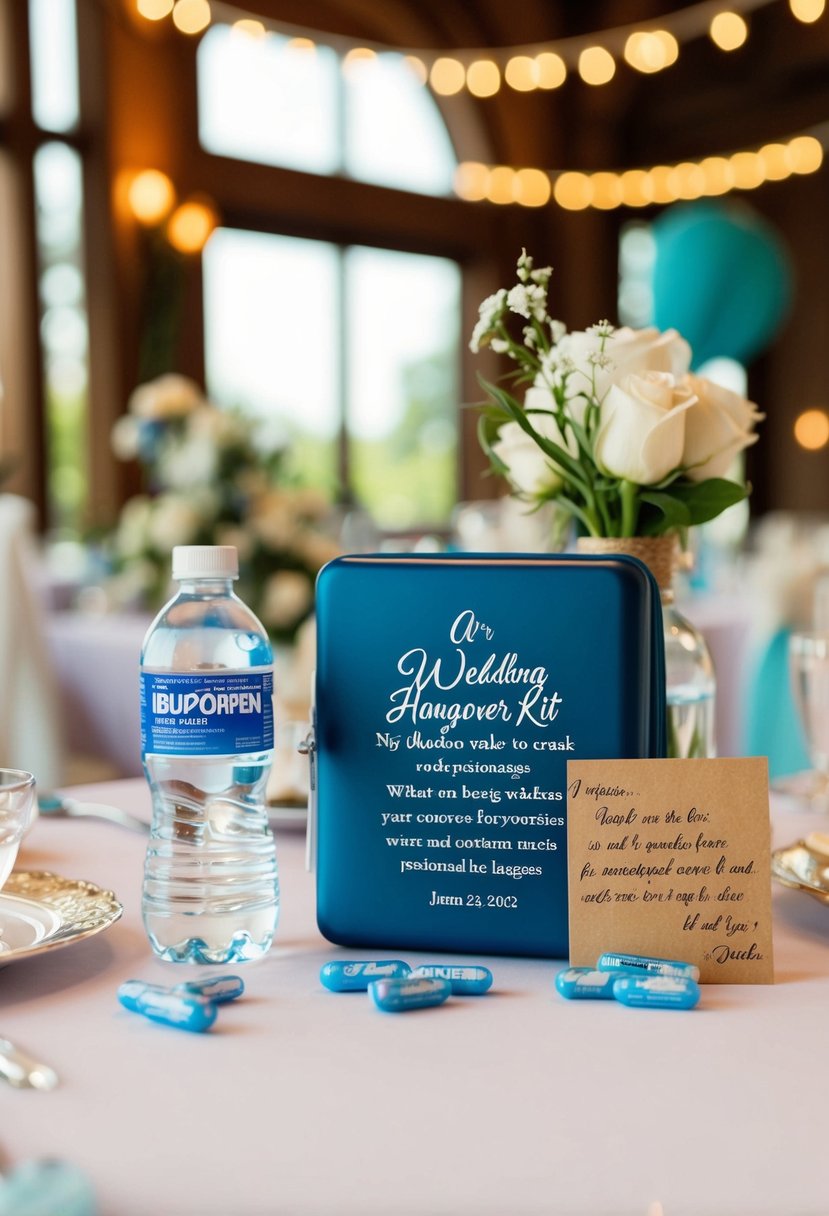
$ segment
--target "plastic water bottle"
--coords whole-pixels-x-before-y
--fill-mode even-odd
[[[275,846],[265,810],[265,789],[271,764],[273,744],[273,657],[268,637],[259,621],[234,593],[232,583],[238,575],[237,550],[229,546],[182,546],[173,549],[172,573],[180,588],[151,624],[140,653],[142,759],[153,802],[153,824],[146,856],[142,904],[144,925],[154,952],[163,960],[221,964],[259,959],[268,951],[275,932],[279,902]]]

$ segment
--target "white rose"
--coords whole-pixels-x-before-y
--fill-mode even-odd
[[[559,469],[518,422],[510,421],[500,427],[496,441],[491,445],[494,453],[508,468],[510,481],[516,491],[533,497],[545,494],[555,494],[562,488],[563,480]],[[558,444],[573,454],[578,450],[573,436],[565,439],[553,413],[529,413],[529,421],[540,436]],[[549,388],[532,387],[526,391],[524,403],[525,410],[549,410],[553,403]]]
[[[682,462],[686,466],[686,477],[695,482],[726,475],[735,455],[759,439],[753,428],[764,416],[754,404],[733,391],[700,377],[688,375],[685,380],[698,401],[686,415],[685,440]]]
[[[611,337],[604,340],[604,353],[611,363],[606,367],[593,366],[591,359],[601,353],[602,340],[596,332],[576,331],[565,336],[556,349],[559,354],[572,360],[575,369],[568,380],[568,396],[584,394],[595,377],[596,395],[601,402],[612,384],[620,384],[627,375],[643,375],[649,372],[662,372],[672,375],[678,382],[689,370],[692,350],[687,342],[674,328],[661,332],[653,326],[638,330],[625,326],[614,331]]]
[[[597,465],[606,473],[642,485],[654,485],[682,463],[685,435],[685,420],[696,399],[688,385],[676,385],[673,375],[662,372],[650,372],[644,375],[627,375],[621,385],[611,385],[602,405],[600,423],[595,442],[594,452]]]
[[[166,374],[135,389],[130,398],[128,406],[130,413],[138,417],[154,421],[161,421],[185,416],[203,404],[204,398],[198,385],[189,378],[176,374]]]

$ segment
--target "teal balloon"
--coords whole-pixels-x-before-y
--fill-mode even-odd
[[[659,329],[676,328],[691,345],[694,369],[714,357],[728,357],[746,365],[766,348],[787,316],[793,293],[793,273],[787,249],[774,227],[745,204],[702,203],[668,208],[652,225],[656,253],[653,280],[653,322]]]

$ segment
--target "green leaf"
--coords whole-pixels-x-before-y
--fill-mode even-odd
[[[686,527],[691,523],[690,511],[686,504],[675,498],[672,494],[662,491],[642,491],[639,496],[641,502],[656,508],[659,513],[655,518],[652,513],[642,517],[640,531],[645,535],[654,536],[675,528]]]
[[[507,476],[509,472],[508,467],[493,450],[492,444],[497,436],[502,419],[490,413],[484,413],[479,417],[477,426],[479,443],[483,451],[489,460],[494,470],[503,476]]]
[[[560,445],[542,436],[534,429],[523,408],[512,396],[480,377],[480,382],[496,403],[500,407],[531,437],[538,446],[565,474],[577,486],[581,493],[589,492],[589,484],[582,466],[567,450]]]
[[[698,525],[716,517],[729,507],[745,499],[750,494],[750,487],[738,484],[722,478],[711,478],[701,482],[678,481],[673,483],[667,493],[688,508],[688,525]]]

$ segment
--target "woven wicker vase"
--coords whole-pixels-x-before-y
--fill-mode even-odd
[[[610,555],[626,554],[637,558],[647,565],[659,586],[662,602],[666,665],[667,735],[668,755],[677,758],[711,757],[716,754],[714,728],[715,700],[715,681],[712,660],[703,636],[674,607],[673,579],[680,565],[680,548],[675,534],[657,537],[605,538],[583,537],[578,540],[578,550],[583,553]]]

